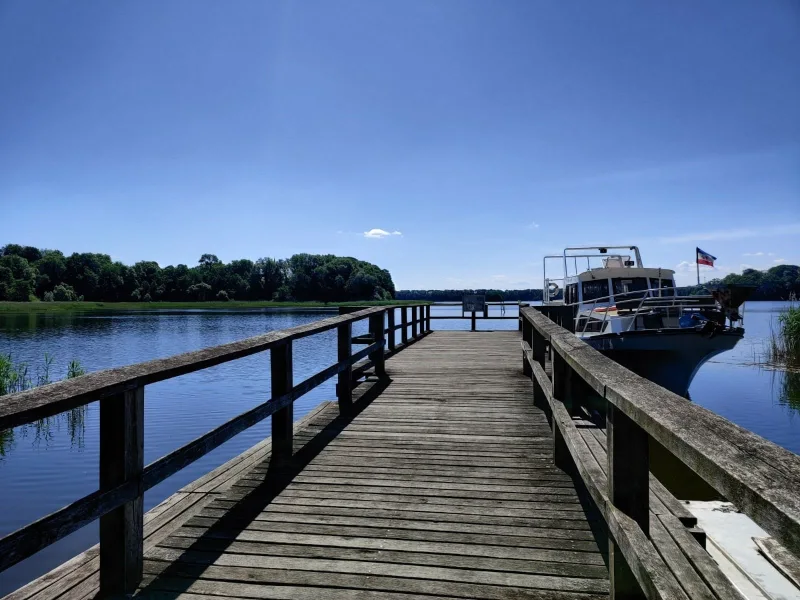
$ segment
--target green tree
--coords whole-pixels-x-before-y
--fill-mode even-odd
[[[59,284],[54,288],[53,293],[53,297],[55,301],[77,301],[77,295],[71,285],[65,284]]]

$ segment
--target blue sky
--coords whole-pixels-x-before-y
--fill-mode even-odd
[[[0,7],[0,240],[72,251],[103,251],[129,264],[138,260],[194,264],[204,251],[226,260],[320,252],[353,255],[390,269],[398,287],[540,287],[541,256],[569,245],[637,243],[648,266],[679,267],[679,283],[692,281],[695,245],[718,257],[719,273],[800,260],[800,7],[795,0],[748,1],[582,2],[435,0],[311,0],[288,2],[3,0]],[[391,234],[364,236],[375,228]]]

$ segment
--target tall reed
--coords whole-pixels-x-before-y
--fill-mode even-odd
[[[84,405],[53,417],[48,417],[16,429],[0,430],[0,458],[4,457],[13,445],[17,435],[26,436],[32,433],[35,443],[52,439],[54,427],[58,428],[61,419],[65,419],[72,446],[83,447],[85,420],[88,408]],[[23,391],[51,383],[52,368],[54,356],[46,352],[42,364],[37,366],[35,374],[32,374],[28,364],[24,362],[15,363],[10,354],[0,354],[0,396]],[[66,380],[87,373],[78,360],[71,360],[67,367]]]

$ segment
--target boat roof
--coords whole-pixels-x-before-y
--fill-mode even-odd
[[[671,279],[674,275],[674,270],[661,268],[627,267],[599,267],[581,273],[577,276],[579,281],[588,281],[611,278],[626,278],[643,277]]]

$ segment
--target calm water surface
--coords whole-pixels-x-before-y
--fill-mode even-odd
[[[27,362],[34,376],[46,353],[53,355],[52,379],[63,379],[68,361],[77,359],[90,372],[164,357],[307,323],[336,313],[304,310],[274,310],[235,312],[193,310],[102,314],[36,315],[0,315],[0,353],[11,353],[14,360]],[[17,428],[0,440],[0,537],[98,489],[98,407],[96,403],[48,420],[45,424]],[[694,401],[795,452],[800,452],[800,401],[798,381],[788,381],[784,374],[755,366],[770,332],[770,325],[784,304],[763,302],[746,305],[746,338],[735,348],[703,366],[689,390]],[[151,462],[270,397],[269,353],[263,353],[146,387],[145,408],[145,463]],[[0,575],[0,596],[11,591],[55,567],[97,542],[99,524],[95,522]],[[146,493],[144,510],[149,510],[172,493],[270,435],[269,419],[246,431]],[[294,377],[297,382],[336,362],[336,332],[331,331],[294,342]],[[295,419],[299,419],[320,402],[336,398],[332,379],[295,402]],[[516,329],[516,320],[478,321],[479,329]],[[466,329],[469,321],[433,321],[433,329]],[[434,307],[432,314],[461,314],[457,307]],[[366,333],[366,321],[354,325],[354,334]],[[508,306],[506,315],[516,316],[516,309]]]

